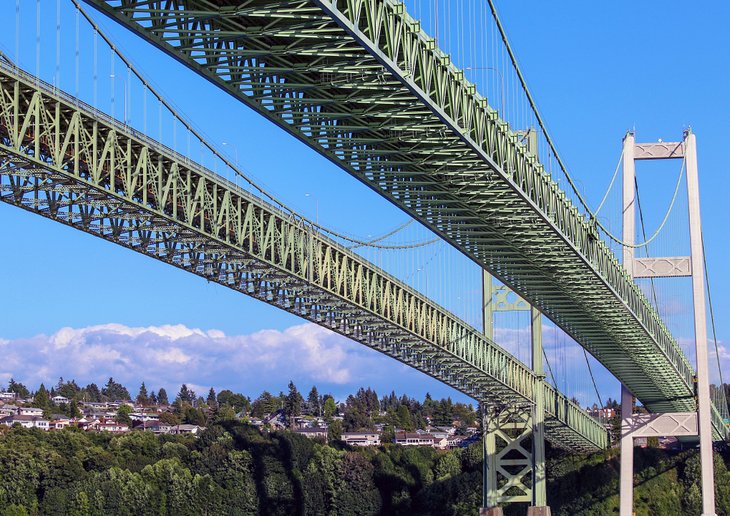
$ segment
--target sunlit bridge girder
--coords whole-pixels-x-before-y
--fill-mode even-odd
[[[0,200],[108,240],[256,298],[332,330],[412,366],[483,402],[499,406],[532,406],[539,388],[546,398],[547,436],[556,445],[584,451],[608,446],[606,429],[511,355],[451,313],[290,214],[274,208],[222,178],[126,126],[5,63],[0,63]]]
[[[603,241],[591,221],[575,207],[511,129],[498,115],[450,60],[405,12],[404,4],[389,0],[306,0],[291,2],[260,0],[85,0],[258,111],[423,222],[524,297],[584,346],[652,411],[694,411],[694,370],[664,323]],[[412,113],[405,127],[401,118],[391,116],[395,95],[401,109]],[[715,431],[725,433],[720,417],[715,413]]]

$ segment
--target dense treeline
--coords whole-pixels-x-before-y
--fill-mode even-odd
[[[120,435],[84,433],[74,429],[52,432],[14,428],[0,429],[0,515],[51,514],[97,515],[194,514],[285,515],[365,515],[384,514],[462,515],[477,514],[481,495],[481,449],[479,443],[465,449],[441,451],[426,447],[403,447],[392,445],[380,448],[348,449],[313,441],[289,431],[265,433],[236,420],[212,424],[200,437],[161,435],[138,431]],[[618,506],[618,463],[615,450],[586,457],[552,454],[548,466],[548,497],[554,514],[612,514]],[[700,514],[699,463],[695,451],[675,452],[649,449],[636,451],[636,514]],[[726,452],[716,458],[718,514],[730,514],[730,474],[726,468],[730,458]],[[507,508],[506,514],[522,514],[525,506]]]
[[[398,397],[394,391],[380,399],[375,389],[362,388],[338,405],[331,394],[321,394],[314,385],[305,399],[292,381],[288,384],[288,393],[280,392],[277,396],[265,390],[252,401],[248,396],[225,389],[217,393],[212,386],[205,397],[199,396],[184,383],[174,398],[169,398],[165,388],[160,388],[156,393],[142,382],[133,401],[140,407],[165,407],[160,417],[161,422],[175,425],[185,423],[204,426],[213,420],[253,417],[262,418],[281,411],[290,428],[294,426],[295,419],[300,416],[323,418],[330,430],[330,437],[337,440],[342,432],[372,430],[378,425],[386,425],[386,433],[391,435],[396,428],[409,431],[427,427],[429,422],[434,425],[452,426],[456,421],[458,433],[465,435],[468,427],[476,425],[478,417],[473,405],[453,401],[449,398],[434,400],[428,393],[422,402],[405,395]],[[49,391],[43,383],[33,393],[24,385],[11,378],[7,390],[22,399],[31,399],[30,405],[43,409],[45,418],[57,413],[79,418],[81,413],[78,407],[88,402],[132,401],[128,388],[110,378],[101,389],[93,383],[81,388],[74,380],[66,381],[62,378]],[[116,419],[121,422],[131,424],[128,407],[122,406]],[[53,404],[52,398],[58,395],[67,399],[69,403]]]

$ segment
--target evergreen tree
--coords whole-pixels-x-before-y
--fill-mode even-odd
[[[316,386],[313,386],[308,396],[307,401],[307,407],[309,414],[316,416],[322,416],[321,404],[321,400],[318,392]]]
[[[164,388],[160,388],[157,395],[157,399],[159,404],[162,405],[169,405],[169,401],[167,393],[165,389]]]
[[[253,403],[252,410],[252,414],[254,417],[261,418],[276,411],[278,407],[278,400],[274,397],[268,391],[264,391]]]
[[[206,403],[211,409],[213,409],[217,408],[217,399],[215,391],[213,387],[211,387],[208,394],[207,398]]]
[[[43,383],[41,384],[37,392],[35,393],[33,401],[32,406],[43,409],[45,416],[50,415],[52,405],[49,394]]]
[[[55,394],[71,399],[77,397],[81,391],[81,389],[74,380],[64,382],[62,377],[55,389]]]
[[[401,404],[396,411],[400,428],[404,430],[410,431],[414,429],[413,420],[410,412],[406,404]]]
[[[8,388],[8,392],[13,392],[20,398],[26,398],[30,396],[30,393],[26,386],[21,383],[16,382],[12,377],[9,382]]]
[[[188,388],[186,384],[182,384],[181,388],[177,395],[176,400],[180,402],[185,404],[193,405],[196,399],[196,395],[194,391]]]
[[[149,397],[149,401],[151,405],[157,405],[158,403],[158,399],[156,393],[153,391],[152,390]]]
[[[183,410],[183,414],[182,415],[184,423],[188,424],[192,424],[200,426],[206,426],[206,419],[205,414],[202,409],[194,407],[190,405],[186,405]]]
[[[284,410],[287,421],[290,428],[294,428],[295,417],[300,416],[303,402],[303,398],[292,381],[290,381],[288,386],[289,390],[289,394],[286,396]]]
[[[93,402],[100,402],[102,398],[101,391],[95,383],[89,383],[83,390],[84,392],[83,397],[84,401]]]
[[[103,389],[102,387],[101,393],[106,399],[108,401],[127,401],[131,399],[131,397],[126,387],[114,381],[114,380],[111,376]]]
[[[83,415],[82,414],[78,407],[76,400],[71,400],[69,404],[68,405],[68,413],[69,417],[74,418],[79,418]]]
[[[137,403],[143,406],[149,404],[150,401],[147,389],[144,382],[142,382],[136,400]]]

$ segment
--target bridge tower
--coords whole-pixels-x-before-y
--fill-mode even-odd
[[[509,502],[529,502],[528,516],[550,516],[546,495],[545,444],[544,427],[545,402],[541,388],[535,395],[535,403],[530,407],[506,407],[482,406],[483,452],[483,507],[479,515],[499,516],[503,513],[498,503]],[[494,313],[502,311],[530,311],[531,367],[538,378],[544,379],[542,335],[542,316],[540,311],[529,304],[506,285],[495,287],[492,276],[485,270],[483,274],[483,318],[484,332],[489,339],[494,340]],[[535,153],[537,149],[537,132],[533,129],[517,132],[517,136],[530,152]]]
[[[633,394],[623,384],[621,391],[621,455],[620,478],[620,516],[631,516],[633,512],[633,465],[634,437],[684,436],[699,436],[700,445],[703,516],[715,515],[710,391],[709,386],[704,273],[704,259],[701,228],[696,141],[695,135],[687,130],[681,142],[636,143],[634,133],[628,132],[623,141],[623,242],[623,264],[629,274],[634,278],[669,277],[691,277],[692,281],[697,372],[696,381],[696,412],[652,414],[633,414]],[[690,242],[690,256],[649,258],[634,258],[635,216],[635,161],[651,159],[684,159],[686,168]]]
[[[541,388],[532,406],[508,407],[482,406],[483,444],[484,452],[483,475],[483,507],[479,514],[490,516],[500,516],[502,511],[498,504],[505,502],[529,502],[528,516],[550,516],[546,498],[546,487],[544,423],[545,406]],[[483,270],[484,313],[483,311],[485,335],[494,340],[494,313],[504,311],[529,311],[531,326],[531,355],[532,369],[539,378],[544,379],[542,337],[542,317],[540,312],[506,286],[494,286],[492,275]]]

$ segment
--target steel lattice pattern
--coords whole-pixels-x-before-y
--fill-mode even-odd
[[[405,11],[404,5],[390,0],[304,0],[287,2],[264,0],[85,0],[215,83],[303,141],[440,234],[528,300],[583,345],[652,411],[694,411],[694,370],[652,306],[599,237],[596,228],[576,208],[486,101]],[[716,413],[716,431],[726,431]]]
[[[299,221],[241,190],[234,185],[150,139],[21,72],[4,67],[0,69],[0,198],[4,201],[129,248],[254,297],[326,327],[421,370],[479,400],[494,405],[531,407],[536,389],[542,389],[545,395],[547,436],[554,444],[576,450],[589,450],[607,446],[606,429],[484,335],[386,273]]]

